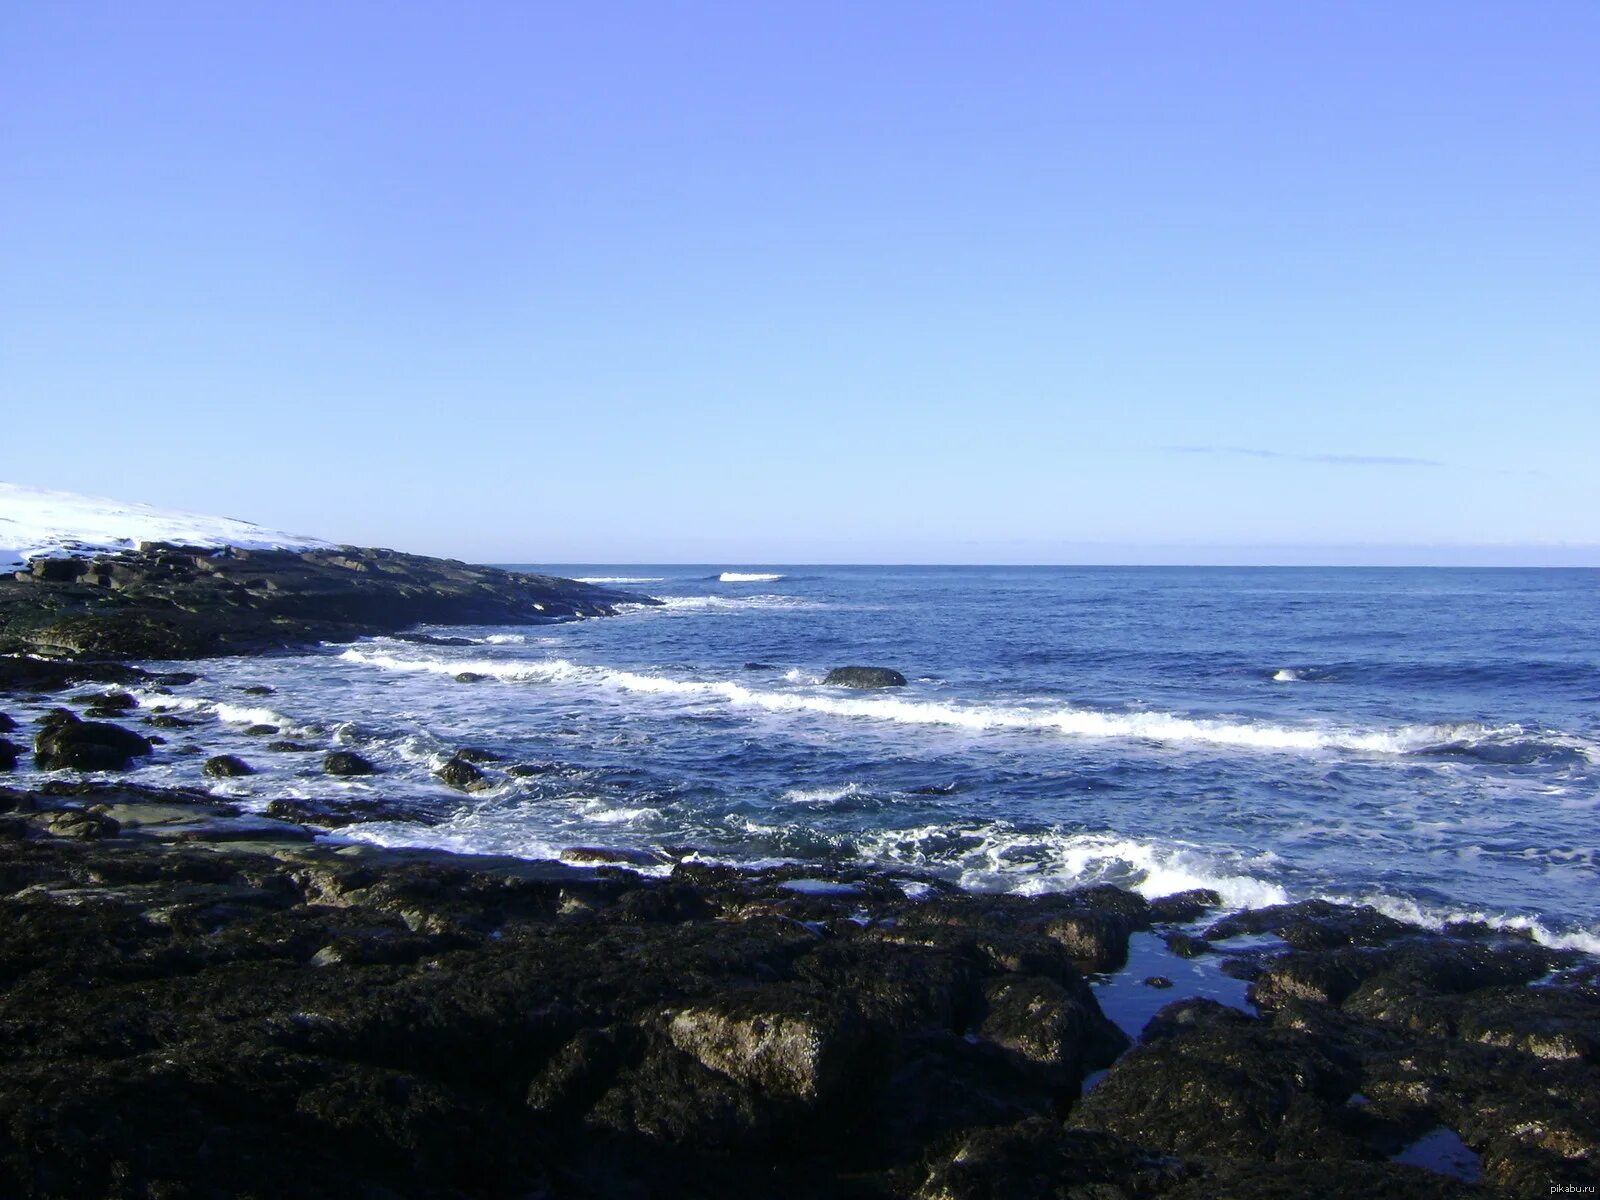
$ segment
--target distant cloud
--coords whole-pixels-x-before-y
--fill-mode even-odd
[[[1441,461],[1419,457],[1376,455],[1288,452],[1236,446],[1169,446],[1164,448],[1167,452],[1198,455],[1239,456],[1266,459],[1341,465],[1416,467],[1439,467],[1444,465]]]

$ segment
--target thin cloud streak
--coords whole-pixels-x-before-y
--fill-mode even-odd
[[[1288,452],[1236,446],[1170,446],[1164,448],[1167,452],[1198,455],[1237,456],[1274,460],[1340,465],[1412,467],[1441,467],[1445,465],[1442,461],[1418,457],[1403,456]]]

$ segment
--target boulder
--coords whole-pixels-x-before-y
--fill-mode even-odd
[[[202,770],[206,776],[216,778],[227,778],[251,775],[255,773],[253,768],[243,760],[235,756],[225,754],[209,758],[204,764]]]
[[[480,769],[471,762],[457,754],[435,771],[435,776],[445,784],[457,790],[470,793],[490,789],[495,785]]]
[[[824,685],[866,689],[876,689],[907,686],[907,681],[904,675],[890,668],[869,666],[845,666],[830,670],[824,680]]]
[[[15,720],[5,713],[0,711],[0,733],[9,733],[17,728]]]
[[[58,709],[44,719],[35,741],[36,765],[42,769],[115,770],[127,769],[135,758],[151,754],[154,746],[147,738],[114,724],[79,720],[74,714]]]
[[[0,771],[9,771],[14,769],[22,748],[6,738],[0,736]]]
[[[1109,1066],[1128,1045],[1128,1039],[1103,1014],[1088,985],[1080,979],[1073,988],[1043,977],[1005,976],[992,982],[985,991],[989,1009],[979,1028],[979,1035],[1016,1053],[1035,1064],[1064,1071],[1075,1085],[1089,1071]]]
[[[339,776],[364,776],[378,773],[378,768],[366,758],[356,753],[348,751],[332,751],[325,756],[323,764],[324,771],[329,774]]]

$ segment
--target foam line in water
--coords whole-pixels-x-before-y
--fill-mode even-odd
[[[773,582],[784,578],[783,574],[724,571],[718,577],[719,581],[726,583]]]
[[[615,584],[637,584],[663,582],[663,577],[609,576],[592,576],[590,577],[576,577],[576,582],[594,585]]]
[[[814,713],[837,717],[961,729],[974,732],[1034,730],[1090,739],[1125,739],[1175,745],[1211,745],[1266,752],[1310,752],[1336,750],[1385,755],[1450,754],[1497,757],[1504,748],[1520,746],[1528,738],[1519,727],[1492,728],[1472,723],[1409,725],[1386,730],[1315,727],[1297,728],[1245,720],[1190,717],[1164,712],[1118,713],[1066,706],[1021,707],[882,697],[848,697],[819,694],[812,690],[774,691],[751,688],[733,681],[684,680],[661,675],[575,664],[563,659],[517,662],[403,657],[385,652],[353,647],[340,656],[346,661],[390,670],[454,675],[464,670],[508,681],[600,686],[640,694],[698,698],[779,713]],[[1573,739],[1557,735],[1532,744],[1587,755],[1590,749]]]

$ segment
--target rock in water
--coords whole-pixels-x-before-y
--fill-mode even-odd
[[[243,760],[233,755],[218,755],[207,760],[202,769],[206,776],[218,778],[240,777],[254,774],[254,769]]]
[[[8,739],[0,737],[0,771],[10,771],[14,768],[20,753],[20,748]]]
[[[490,789],[494,784],[474,765],[458,753],[435,772],[436,777],[449,786],[463,792],[475,792]]]
[[[824,681],[824,685],[871,689],[907,686],[907,681],[904,675],[890,668],[869,666],[846,666],[830,670]]]
[[[333,751],[324,758],[324,769],[327,774],[342,776],[354,776],[377,774],[377,767],[361,755],[346,751]]]
[[[86,722],[63,710],[55,710],[43,723],[35,742],[36,763],[41,769],[122,770],[131,766],[134,758],[151,754],[154,746],[148,739],[134,732],[110,723]]]

